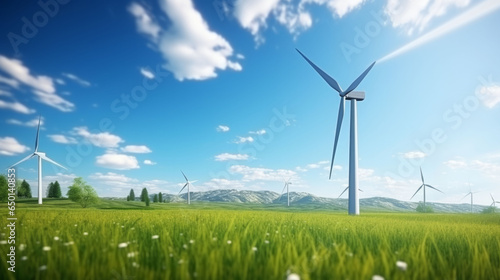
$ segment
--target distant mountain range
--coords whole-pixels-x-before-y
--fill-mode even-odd
[[[191,192],[191,202],[218,202],[259,204],[266,205],[286,205],[287,198],[285,194],[280,197],[280,194],[272,191],[256,191],[228,189],[214,190],[203,192]],[[360,199],[360,210],[400,212],[415,212],[419,202],[414,202],[400,201],[395,199],[382,197],[374,197]],[[290,192],[290,200],[291,206],[298,207],[307,207],[335,209],[347,209],[348,203],[347,199],[340,199],[319,197],[305,192]],[[470,212],[470,204],[465,203],[459,204],[451,204],[427,202],[427,205],[432,206],[433,210],[438,213],[466,213]],[[163,198],[166,203],[184,203],[187,198],[187,194],[175,195],[163,193]],[[477,213],[482,211],[487,206],[473,205],[473,212]],[[154,195],[150,195],[152,200]]]

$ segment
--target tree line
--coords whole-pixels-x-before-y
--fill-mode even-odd
[[[149,206],[150,202],[150,199],[147,188],[143,188],[140,196],[140,200],[141,202],[145,202],[146,206]],[[154,194],[153,199],[153,203],[160,203],[164,202],[162,193],[160,191],[158,194]],[[131,189],[129,194],[126,199],[128,201],[136,201],[136,198],[135,193],[133,189]]]

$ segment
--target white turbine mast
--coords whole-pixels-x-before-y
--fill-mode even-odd
[[[342,90],[338,82],[317,66],[297,49],[299,53],[332,88],[340,94],[340,101],[335,138],[330,170],[329,179],[331,179],[335,155],[344,114],[345,100],[351,100],[350,125],[349,163],[349,198],[348,213],[351,215],[359,215],[358,179],[358,156],[357,133],[357,101],[362,101],[365,97],[365,92],[354,91],[372,68],[376,62],[372,63],[346,90]]]
[[[38,151],[39,141],[39,132],[40,128],[41,116],[40,115],[39,119],[36,137],[35,144],[35,148],[33,153],[16,163],[11,166],[12,167],[13,167],[23,162],[32,158],[33,157],[38,156],[38,204],[42,204],[42,170],[42,159],[62,168],[67,170],[68,169],[46,156],[46,154]]]
[[[290,177],[289,179],[284,181],[284,187],[280,196],[278,199],[279,200],[283,194],[286,187],[287,193],[287,205],[290,206],[290,202],[289,189],[289,185],[293,183],[289,181],[292,179]]]
[[[190,204],[190,186],[192,186],[192,182],[193,183],[197,182],[197,180],[193,181],[189,181],[185,174],[184,174],[182,170],[181,171],[186,181],[186,183],[180,191],[179,194],[187,187],[187,204]]]
[[[421,185],[410,199],[411,200],[422,188],[423,190],[423,196],[424,208],[426,205],[426,187],[428,187],[435,190],[440,192],[444,194],[442,191],[430,185],[426,184],[425,183],[423,174],[422,169],[420,166],[420,171],[421,175],[422,185]]]
[[[495,200],[491,193],[490,192],[490,196],[492,200],[492,204],[489,206],[496,207],[496,203],[500,203],[500,201],[495,201]]]

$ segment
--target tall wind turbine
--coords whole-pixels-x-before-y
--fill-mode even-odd
[[[465,195],[462,199],[463,199],[470,195],[471,197],[471,205],[470,210],[472,214],[473,212],[473,194],[478,192],[472,192],[470,189],[470,192]]]
[[[357,128],[357,101],[363,101],[366,93],[354,91],[372,68],[376,62],[372,63],[346,90],[342,90],[336,80],[331,77],[311,61],[297,49],[299,53],[332,88],[340,94],[340,101],[335,138],[330,170],[329,179],[331,179],[335,155],[344,114],[345,100],[351,100],[350,125],[349,163],[349,200],[348,213],[351,215],[359,215],[358,179],[358,161]]]
[[[410,199],[410,200],[423,188],[424,208],[426,204],[426,187],[428,187],[440,192],[443,193],[443,192],[436,188],[431,186],[432,185],[425,184],[423,173],[421,167],[420,168],[421,177],[422,181],[422,185],[421,185]]]
[[[197,180],[193,181],[189,181],[185,174],[181,171],[181,172],[183,175],[186,181],[186,183],[180,191],[179,194],[183,191],[186,187],[187,185],[187,203],[190,204],[190,188],[191,184],[197,182]]]
[[[283,194],[286,187],[287,193],[287,205],[290,206],[290,202],[289,189],[289,185],[292,184],[290,181],[291,178],[287,179],[289,180],[285,180],[285,184],[281,195],[280,194],[280,198]]]
[[[495,201],[495,200],[490,192],[490,195],[492,199],[492,204],[489,206],[496,207],[496,203],[500,203],[500,201]]]
[[[46,154],[38,151],[39,141],[39,132],[41,119],[40,115],[37,131],[35,145],[34,153],[26,157],[20,161],[12,165],[11,167],[13,167],[33,157],[38,156],[38,204],[42,204],[42,159],[47,161],[62,168],[67,170],[68,169],[59,164],[46,156]]]

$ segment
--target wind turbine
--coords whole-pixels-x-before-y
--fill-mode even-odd
[[[40,115],[37,131],[35,145],[34,153],[26,157],[20,161],[12,165],[11,167],[13,167],[33,157],[38,156],[38,204],[42,204],[42,159],[47,161],[62,168],[67,170],[68,169],[59,164],[46,156],[46,154],[38,151],[39,141],[39,132],[41,119]]]
[[[348,213],[351,215],[359,215],[358,179],[358,161],[357,128],[357,101],[362,101],[365,97],[365,93],[363,92],[354,91],[372,68],[376,62],[372,63],[346,90],[342,90],[336,80],[331,77],[311,61],[297,49],[296,49],[299,53],[332,88],[340,94],[340,102],[333,151],[329,176],[329,179],[331,179],[335,155],[344,114],[345,100],[351,100],[350,125],[349,163],[349,200]]]
[[[283,183],[285,183],[281,196],[280,194],[280,198],[282,196],[285,189],[286,187],[287,193],[287,200],[288,206],[290,206],[290,202],[289,189],[289,185],[292,184],[290,181],[291,178],[290,178]]]
[[[471,205],[470,210],[472,214],[473,212],[473,194],[478,192],[472,192],[470,189],[470,192],[465,195],[462,199],[463,199],[470,195],[471,197]]]
[[[197,182],[197,180],[193,181],[189,181],[185,174],[184,174],[181,169],[181,172],[183,175],[186,181],[186,183],[180,191],[179,194],[183,191],[186,187],[187,185],[187,203],[190,204],[190,188],[191,184]]]
[[[431,186],[432,185],[425,184],[424,179],[423,173],[421,167],[420,168],[421,177],[422,181],[422,185],[421,185],[410,199],[410,200],[423,188],[424,206],[425,208],[426,202],[426,187],[428,187],[440,192],[443,193],[443,192],[436,188]]]
[[[496,207],[496,203],[500,203],[500,201],[495,201],[495,200],[490,192],[490,195],[492,199],[492,204],[490,206]]]

